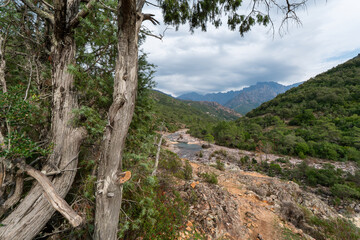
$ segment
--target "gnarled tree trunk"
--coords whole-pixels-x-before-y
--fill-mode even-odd
[[[53,46],[52,54],[53,68],[52,72],[53,96],[52,135],[54,147],[53,152],[43,170],[50,171],[56,166],[60,169],[76,169],[80,144],[86,133],[84,129],[74,127],[71,123],[73,116],[72,110],[78,108],[77,97],[74,91],[74,78],[67,70],[67,65],[75,63],[75,42],[71,33],[66,34],[57,34],[57,45]],[[33,187],[15,210],[5,219],[1,223],[5,225],[0,228],[0,239],[33,239],[36,234],[42,229],[53,214],[55,210],[45,197],[42,189],[37,183]],[[59,195],[64,198],[70,188],[76,175],[75,171],[65,171],[59,176],[53,178],[52,181]],[[56,24],[63,24],[62,20],[68,16],[62,12],[57,15],[60,20],[55,22],[55,30],[57,29]]]
[[[138,35],[142,19],[142,15],[136,12],[136,0],[124,0],[119,2],[118,23],[118,56],[116,64],[114,85],[113,102],[109,110],[108,117],[108,124],[105,130],[102,153],[102,157],[99,163],[96,202],[95,229],[94,238],[98,240],[112,240],[117,239],[117,233],[122,197],[122,186],[119,181],[119,177],[122,171],[122,155],[129,126],[131,122],[134,110],[137,86]]]

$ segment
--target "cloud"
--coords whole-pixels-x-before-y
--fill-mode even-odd
[[[305,11],[299,11],[299,16],[302,21],[302,27],[291,23],[285,30],[289,32],[281,37],[277,34],[273,36],[269,29],[259,26],[255,27],[241,39],[238,32],[231,32],[225,24],[218,29],[209,27],[207,32],[196,31],[193,35],[189,33],[187,25],[180,27],[178,32],[173,29],[167,30],[162,41],[149,37],[143,46],[144,50],[149,53],[149,61],[158,66],[155,78],[159,90],[176,95],[193,91],[201,93],[216,92],[242,88],[260,81],[274,81],[284,84],[290,84],[306,80],[360,53],[360,33],[357,29],[360,24],[360,18],[358,18],[358,11],[360,4],[357,0],[327,1],[310,1]],[[147,27],[157,33],[162,33],[165,28],[163,24],[157,28],[146,22]],[[276,24],[280,23],[280,18],[275,15],[274,20]],[[154,10],[158,19],[161,15],[160,10]],[[149,12],[153,10],[149,8]]]

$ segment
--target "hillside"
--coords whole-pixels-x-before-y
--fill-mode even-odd
[[[192,133],[201,137],[201,132],[211,132],[214,136],[217,143],[234,147],[251,150],[260,149],[265,152],[276,152],[289,155],[296,155],[302,158],[309,156],[339,161],[355,161],[360,163],[360,56],[353,59],[313,78],[299,86],[279,95],[274,99],[249,112],[246,117],[230,123],[219,123],[211,129],[191,129]]]
[[[301,114],[304,110],[309,109],[318,116],[329,117],[333,119],[337,117],[350,116],[355,114],[360,115],[360,53],[358,56],[336,67],[309,80],[298,87],[294,88],[283,94],[278,95],[276,98],[263,104],[258,108],[248,113],[247,117],[254,117],[269,114],[280,116],[284,119],[292,119]]]
[[[158,91],[152,91],[151,96],[155,101],[155,110],[156,114],[160,120],[166,123],[169,130],[173,130],[177,129],[181,125],[188,125],[188,126],[200,124],[214,123],[220,120],[234,120],[242,116],[240,114],[215,102],[209,102],[203,101],[199,102],[191,101],[185,101],[176,99],[170,96]]]
[[[195,92],[187,93],[179,96],[178,99],[184,100],[199,101],[203,101],[216,102],[223,105],[232,99],[240,93],[242,91],[229,91],[225,93],[220,92],[216,93],[210,93],[203,95],[201,95]]]
[[[232,109],[239,113],[244,114],[257,107],[262,103],[272,99],[280,93],[282,93],[292,88],[297,86],[302,83],[297,83],[292,85],[286,86],[279,84],[275,82],[259,82],[256,84],[238,91],[229,91],[225,93],[211,93],[203,95],[194,92],[185,94],[179,96],[178,99],[196,101],[207,101],[216,102],[222,105]]]

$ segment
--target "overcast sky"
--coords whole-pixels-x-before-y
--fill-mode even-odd
[[[189,92],[207,93],[241,89],[259,82],[272,81],[287,85],[306,80],[355,56],[360,53],[360,0],[354,0],[310,0],[307,8],[298,12],[303,25],[289,24],[287,34],[280,36],[277,32],[274,36],[268,28],[256,26],[242,38],[238,32],[231,32],[225,24],[217,29],[209,26],[207,32],[202,32],[198,30],[191,34],[187,25],[181,26],[177,32],[174,28],[166,30],[164,40],[148,37],[145,43],[142,47],[148,55],[149,62],[158,65],[154,80],[158,83],[156,89],[175,96]],[[166,26],[162,22],[160,26],[152,26],[148,20],[144,25],[152,30],[154,34],[162,34]],[[144,12],[150,12],[155,13],[158,20],[162,18],[160,11],[151,7],[147,7]],[[277,28],[279,21],[275,22]]]

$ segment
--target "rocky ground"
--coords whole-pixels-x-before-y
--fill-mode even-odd
[[[190,161],[193,171],[193,179],[189,181],[179,181],[178,189],[182,197],[191,204],[189,218],[186,231],[182,233],[182,239],[193,239],[191,233],[197,232],[205,234],[208,239],[261,239],[265,240],[292,239],[311,239],[320,231],[316,226],[310,225],[306,222],[306,214],[316,215],[324,219],[344,218],[319,197],[313,193],[302,190],[296,183],[266,176],[256,172],[248,172],[241,170],[234,160],[245,155],[258,160],[263,157],[251,152],[243,151],[212,145],[207,149],[203,149],[200,157],[197,148],[181,149],[177,147],[179,142],[185,142],[198,145],[207,144],[186,134],[186,130],[181,130],[173,134],[168,134],[164,137],[168,140],[165,147],[181,156],[186,156]],[[223,171],[214,168],[216,157],[211,155],[215,151],[222,151],[226,154]],[[218,184],[207,183],[203,178],[204,174],[217,174]],[[268,154],[267,161],[272,161],[283,156]],[[301,159],[290,158],[295,163]],[[347,164],[343,169],[352,169]],[[355,215],[355,223],[359,224],[358,219]],[[316,164],[322,164],[317,160]]]

